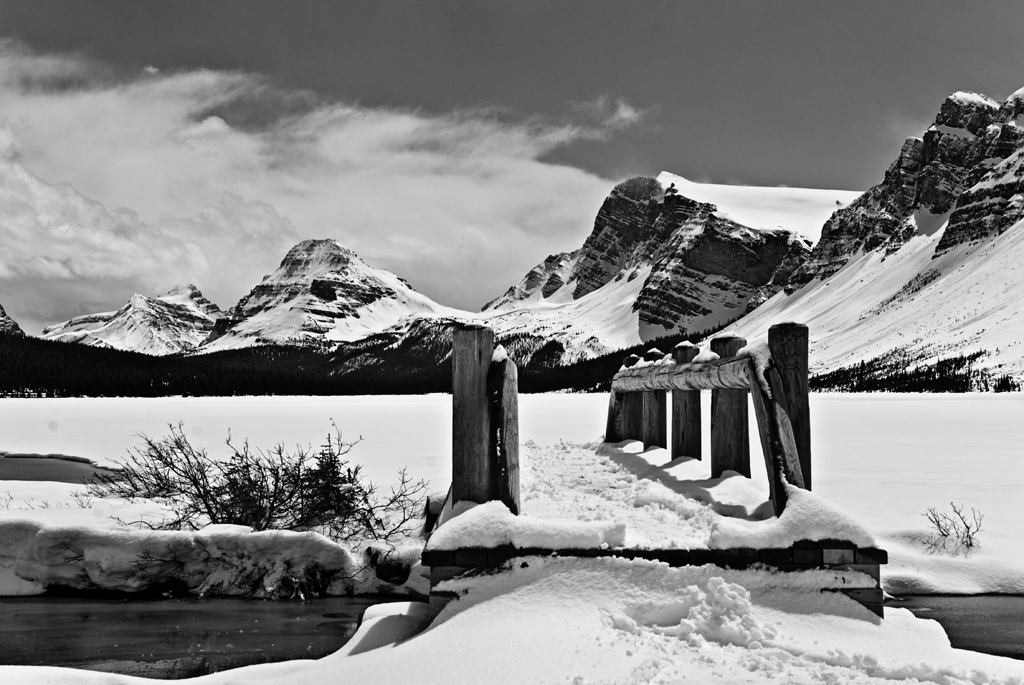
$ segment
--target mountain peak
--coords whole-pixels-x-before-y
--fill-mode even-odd
[[[201,293],[197,287],[193,284],[189,283],[190,284],[179,285],[174,287],[165,294],[165,296],[171,296],[184,295],[193,296],[197,294],[201,295]]]
[[[206,339],[213,329],[215,319],[223,314],[192,285],[173,288],[167,295],[154,298],[135,293],[126,304],[116,311],[80,316],[44,329],[42,338],[160,355],[192,351]]]
[[[354,252],[332,239],[309,239],[299,243],[289,250],[278,268],[240,300],[229,313],[230,325],[208,342],[206,349],[221,349],[267,343],[284,344],[317,345],[325,341],[354,340],[392,325],[404,316],[440,311],[444,308],[411,288],[408,283],[391,272],[369,266]]]
[[[640,202],[653,200],[657,201],[662,199],[664,195],[664,189],[656,178],[644,176],[636,176],[623,181],[614,187],[612,194],[624,197],[635,202]]]
[[[214,319],[221,318],[225,314],[218,306],[205,297],[198,287],[190,283],[184,285],[180,285],[173,288],[165,294],[155,299],[170,304],[184,306],[190,309],[196,310],[207,317]]]
[[[984,95],[966,91],[958,91],[948,96],[942,104],[933,124],[934,127],[946,127],[950,129],[961,129],[966,130],[975,135],[982,135],[987,127],[995,121],[1000,110],[1000,103]]]
[[[986,107],[990,109],[996,110],[1000,107],[1000,103],[985,95],[969,91],[958,91],[951,94],[947,97],[947,101],[951,101],[960,104],[965,104],[975,106]]]
[[[361,262],[358,256],[352,251],[333,239],[310,239],[302,241],[290,249],[282,261],[276,276],[294,277],[305,273],[311,275],[333,271],[345,271],[353,261]]]
[[[17,323],[7,315],[2,305],[0,305],[0,334],[15,335],[24,335],[23,331]]]

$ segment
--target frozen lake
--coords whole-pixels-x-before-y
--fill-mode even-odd
[[[349,441],[361,436],[363,440],[349,455],[350,460],[362,464],[366,475],[382,484],[390,483],[397,469],[406,465],[414,476],[430,480],[435,489],[446,490],[451,478],[451,395],[407,395],[403,396],[179,398],[0,399],[0,451],[65,454],[89,458],[101,464],[111,464],[140,443],[139,434],[157,437],[168,434],[168,424],[181,423],[193,444],[207,448],[211,454],[227,451],[224,442],[229,433],[238,445],[247,438],[251,446],[267,448],[276,444],[318,446],[333,432],[332,420]],[[521,395],[521,440],[591,442],[602,437],[605,421],[606,395]]]
[[[217,454],[228,435],[257,447],[320,444],[332,430],[332,419],[347,439],[364,438],[349,455],[373,479],[387,484],[398,467],[408,466],[413,475],[431,480],[435,490],[445,490],[450,479],[451,399],[448,395],[406,396],[184,398],[0,399],[0,451],[71,454],[110,464],[139,444],[138,435],[163,436],[168,425],[182,422],[191,441]],[[857,513],[873,530],[886,525],[894,514],[901,518],[920,515],[928,506],[944,506],[950,500],[984,504],[989,527],[1015,511],[1002,509],[1008,494],[1024,489],[1024,470],[1017,467],[1017,457],[1024,453],[1024,432],[1019,425],[1024,412],[1024,395],[970,395],[820,394],[811,396],[814,489]],[[596,441],[603,435],[607,395],[542,394],[521,396],[521,440],[542,443]],[[764,469],[755,432],[751,430],[753,477],[763,479]],[[704,428],[705,455],[709,436]],[[898,483],[899,497],[891,497]]]
[[[982,547],[974,558],[993,562],[983,591],[964,578],[955,589],[937,584],[933,592],[1021,592],[1024,552],[1018,549],[1019,492],[1024,491],[1024,473],[1019,461],[1024,451],[1023,394],[954,395],[822,394],[811,395],[814,490],[853,513],[892,553],[910,533],[928,531],[923,514],[930,507],[946,509],[950,501],[977,507],[985,514]],[[214,454],[227,451],[223,443],[229,433],[239,442],[247,438],[252,446],[320,445],[334,421],[348,439],[364,438],[348,457],[363,465],[365,475],[386,488],[398,468],[406,465],[413,476],[431,480],[431,490],[444,492],[450,482],[451,400],[449,395],[420,396],[47,399],[0,399],[0,451],[73,454],[107,464],[125,455],[143,433],[153,437],[167,434],[167,425],[182,422],[188,437]],[[520,396],[521,440],[547,444],[563,441],[580,443],[600,440],[604,430],[607,395],[542,394]],[[751,412],[753,482],[768,486]],[[944,563],[947,578],[961,573],[956,559]],[[707,418],[704,431],[705,455],[709,452]],[[709,413],[709,397],[705,397],[704,410]]]

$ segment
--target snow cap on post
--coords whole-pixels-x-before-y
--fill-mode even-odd
[[[664,353],[663,353],[657,348],[655,347],[650,349],[645,352],[643,357],[645,361],[651,362],[660,361],[664,357]]]

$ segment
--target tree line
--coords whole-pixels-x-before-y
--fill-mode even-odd
[[[847,392],[919,392],[945,393],[984,392],[1020,392],[1021,384],[1010,375],[994,373],[975,364],[990,353],[984,349],[973,353],[938,359],[931,364],[917,364],[903,352],[894,352],[822,374],[811,376],[809,386],[811,390]]]
[[[381,335],[327,349],[267,345],[205,354],[157,356],[19,336],[0,335],[0,396],[17,397],[131,396],[336,395],[440,393],[451,392],[450,328],[435,328],[399,340]],[[809,387],[816,391],[868,392],[918,392],[1021,391],[1021,383],[1009,375],[990,372],[976,363],[989,353],[983,351],[941,359],[929,364],[917,364],[899,351],[811,377]],[[518,364],[520,392],[608,392],[612,378],[627,356],[656,348],[667,354],[682,341],[698,342],[721,329],[671,335],[593,358],[561,365],[564,348],[560,342],[511,338],[501,341]]]

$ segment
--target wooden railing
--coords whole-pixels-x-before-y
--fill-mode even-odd
[[[747,394],[751,396],[769,480],[770,495],[776,515],[782,514],[787,500],[784,483],[809,490],[811,486],[811,453],[808,393],[808,328],[801,324],[788,323],[771,326],[768,335],[768,355],[738,354],[747,344],[738,336],[719,336],[711,341],[711,349],[720,359],[694,363],[698,348],[688,342],[678,345],[669,359],[656,349],[648,352],[643,363],[633,354],[613,378],[605,437],[608,443],[637,438],[648,446],[669,447],[667,432],[667,393],[672,392],[672,442],[670,452],[672,459],[683,456],[701,459],[701,390],[711,390],[711,476],[716,478],[729,469],[750,477],[750,467]]]

